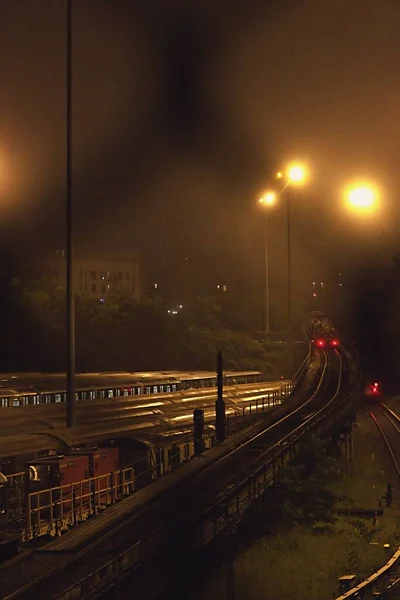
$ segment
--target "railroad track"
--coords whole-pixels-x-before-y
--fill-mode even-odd
[[[320,374],[310,391],[311,376],[307,377],[300,392],[309,389],[307,400],[296,404],[291,410],[249,440],[191,478],[177,486],[118,526],[98,537],[89,545],[69,553],[44,549],[33,554],[25,567],[24,578],[21,577],[21,565],[16,565],[16,569],[0,571],[3,599],[38,600],[62,598],[65,590],[72,587],[83,586],[88,574],[97,572],[116,558],[129,553],[130,569],[137,553],[137,559],[143,560],[152,556],[161,551],[176,533],[195,521],[198,515],[208,507],[212,498],[220,490],[229,486],[232,479],[232,466],[240,464],[244,468],[254,457],[254,444],[258,453],[262,446],[274,444],[282,437],[285,427],[290,426],[292,430],[302,420],[301,416],[309,407],[325,387],[331,388],[332,382],[326,376],[328,365],[328,356],[321,352]],[[21,583],[19,587],[12,580],[18,573]],[[337,352],[337,365],[341,362]],[[188,506],[192,507],[188,515]]]
[[[335,600],[346,600],[353,597],[374,598],[380,593],[387,600],[397,600],[400,596],[400,546],[387,563],[366,579]],[[375,423],[380,432],[382,438],[391,458],[392,469],[395,479],[392,485],[392,489],[396,498],[400,493],[400,417],[391,409],[382,402],[367,411]]]

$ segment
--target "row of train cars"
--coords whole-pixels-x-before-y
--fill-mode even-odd
[[[54,535],[66,530],[78,520],[83,520],[118,499],[147,484],[191,457],[194,453],[192,427],[180,430],[165,428],[161,437],[151,431],[151,437],[142,429],[132,430],[125,436],[126,423],[114,422],[112,435],[108,435],[109,423],[86,425],[84,435],[78,426],[68,440],[66,431],[54,428],[49,431],[28,430],[4,437],[1,444],[0,503],[1,524],[6,541],[13,530],[19,543],[47,534]],[[217,385],[215,373],[202,372],[189,374],[146,374],[146,387],[152,389],[153,397],[159,400],[161,391],[165,402],[179,395],[180,404],[184,395],[202,402],[205,396],[215,395],[215,390],[200,389]],[[260,372],[228,372],[223,375],[227,401],[239,393],[263,403],[268,400],[268,409],[281,402],[282,389],[288,382],[267,383]],[[142,402],[137,394],[125,398],[125,390],[133,387],[133,380],[140,382],[138,374],[103,374],[98,377],[106,377],[108,385],[76,388],[82,391],[95,389],[97,394],[102,390],[109,394],[108,399],[93,399],[78,404],[86,413],[92,408],[96,413],[99,405],[113,405],[117,411],[119,403]],[[16,417],[56,409],[53,403],[54,408],[22,405],[19,410],[0,409],[11,419],[3,418],[3,428]],[[204,448],[213,446],[215,430],[212,424],[205,426]],[[44,392],[50,394],[60,393],[60,386],[51,390],[51,376],[44,376],[48,387]],[[25,386],[26,376],[15,377],[15,381]],[[36,378],[37,394],[42,393],[39,387],[40,377]],[[9,556],[10,544],[5,551],[5,556]],[[2,554],[0,532],[0,559]],[[87,437],[89,443],[81,443]],[[19,457],[12,457],[18,451]]]
[[[161,372],[119,372],[85,373],[77,374],[75,378],[76,401],[96,399],[113,398],[162,393],[168,393],[217,386],[216,373],[205,371],[194,372],[165,371]],[[61,403],[66,402],[66,373],[12,373],[10,374],[0,374],[0,407],[17,408],[21,406]],[[243,372],[229,372],[224,373],[225,385],[233,385],[261,381],[264,377],[262,373],[253,371]]]

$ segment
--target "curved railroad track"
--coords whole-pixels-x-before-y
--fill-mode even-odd
[[[319,354],[319,366],[311,369],[301,385],[290,407],[286,407],[284,414],[271,415],[275,420],[251,438],[187,480],[183,481],[156,500],[111,530],[97,536],[95,540],[81,548],[59,550],[52,550],[51,545],[31,554],[28,561],[16,563],[14,568],[0,570],[1,591],[3,600],[19,599],[24,600],[33,599],[38,600],[63,598],[65,590],[82,589],[89,574],[101,573],[114,560],[122,556],[137,556],[137,562],[152,556],[171,541],[171,535],[194,524],[202,513],[210,506],[215,495],[232,485],[232,481],[248,467],[250,461],[253,468],[255,451],[261,457],[260,446],[266,451],[283,440],[295,429],[304,424],[304,417],[312,408],[316,413],[336,398],[342,382],[343,372],[343,362],[339,352],[334,351],[329,354],[324,352]]]

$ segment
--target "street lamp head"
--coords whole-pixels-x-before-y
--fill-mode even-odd
[[[289,183],[297,185],[305,182],[307,176],[307,172],[305,166],[297,163],[294,163],[288,166],[287,173],[287,178]]]
[[[370,183],[359,183],[351,186],[347,189],[346,196],[349,207],[360,213],[368,213],[373,212],[376,208],[378,192]]]
[[[283,173],[280,171],[276,173],[276,178],[278,179],[282,179],[283,177]]]
[[[276,195],[274,192],[270,191],[271,192],[267,192],[259,199],[259,203],[265,206],[270,206],[274,204],[275,204],[276,199]]]

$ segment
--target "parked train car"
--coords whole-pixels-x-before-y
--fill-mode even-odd
[[[167,371],[165,372],[133,373],[85,373],[76,375],[76,400],[81,400],[126,397],[145,394],[172,393],[182,390],[197,389],[216,386],[216,372],[181,372]],[[66,401],[66,374],[28,373],[14,374],[2,374],[0,389],[0,407],[17,407],[31,405],[61,403]],[[253,371],[246,372],[226,372],[224,376],[226,385],[234,385],[240,383],[250,383],[262,381],[264,377],[261,372]]]
[[[158,478],[191,458],[194,454],[193,431],[193,411],[183,406],[184,414],[175,411],[175,417],[160,419],[157,425],[152,418],[135,425],[119,422],[83,425],[72,429],[62,428],[46,433],[18,434],[14,436],[0,436],[0,456],[3,460],[3,466],[16,467],[19,461],[21,471],[0,475],[0,498],[12,527],[24,530],[24,539],[29,540],[44,534],[56,535],[111,503]],[[244,394],[239,397],[239,387],[226,402],[227,416],[233,418],[260,410],[268,410],[281,403],[280,394],[257,394],[257,386],[248,386]],[[214,410],[205,412],[204,448],[209,448],[215,443]]]

